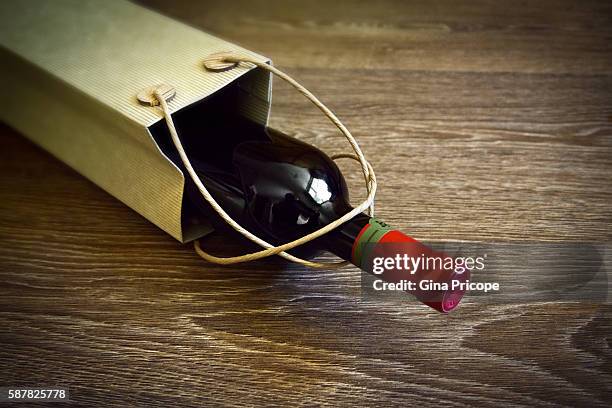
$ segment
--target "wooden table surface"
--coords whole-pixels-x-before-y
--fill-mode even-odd
[[[389,303],[361,300],[359,270],[316,271],[271,260],[226,269],[206,264],[188,246],[179,243],[4,124],[0,128],[0,385],[63,385],[70,388],[74,404],[108,406],[214,406],[219,405],[392,406],[609,406],[612,402],[612,306],[569,302],[540,302],[486,305],[469,300],[448,316],[412,302]],[[612,222],[612,3],[605,1],[445,1],[317,2],[251,1],[171,2],[147,1],[152,8],[268,56],[327,102],[355,133],[377,172],[380,189],[377,202],[379,218],[418,238],[428,240],[610,242]],[[333,153],[345,147],[340,135],[300,96],[276,80],[271,124]],[[205,245],[218,253],[238,254],[245,248],[224,236],[211,236]],[[357,199],[364,194],[356,166],[346,162],[343,167]]]

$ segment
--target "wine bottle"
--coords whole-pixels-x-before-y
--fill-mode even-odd
[[[351,210],[346,182],[335,162],[317,148],[270,128],[261,126],[243,118],[234,118],[230,126],[220,123],[216,127],[214,118],[209,118],[207,137],[197,136],[185,125],[181,131],[181,140],[199,177],[210,193],[231,217],[251,232],[270,243],[278,245],[300,238],[339,218]],[[303,257],[312,257],[324,249],[371,273],[372,271],[364,254],[364,245],[374,245],[385,242],[401,243],[400,251],[415,257],[437,253],[404,234],[365,214],[361,214],[332,231],[288,252]],[[465,291],[451,287],[447,290],[429,291],[415,290],[409,291],[426,304],[442,312],[447,312],[456,307]],[[226,224],[201,196],[195,184],[186,177],[186,198],[219,229],[228,228]],[[413,275],[414,279],[449,283],[453,280],[466,281],[468,273],[459,274],[438,269],[421,268]],[[381,277],[390,282],[397,278],[397,273],[389,273]]]

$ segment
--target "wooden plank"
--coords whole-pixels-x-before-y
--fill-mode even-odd
[[[612,5],[606,1],[533,0],[511,5],[503,5],[494,0],[382,1],[368,6],[358,1],[329,2],[321,0],[305,2],[293,1],[236,1],[182,2],[170,5],[162,0],[146,0],[144,3],[175,17],[271,56],[278,65],[285,67],[355,68],[442,71],[541,72],[606,74],[610,72],[610,42]]]

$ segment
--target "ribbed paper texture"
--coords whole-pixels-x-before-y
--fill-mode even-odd
[[[88,0],[29,0],[22,2],[0,2],[0,41],[1,51],[0,78],[4,95],[8,99],[2,112],[2,119],[179,240],[185,239],[181,226],[181,204],[184,179],[182,173],[158,150],[146,127],[162,119],[159,109],[140,105],[136,99],[137,92],[148,86],[163,83],[175,86],[177,94],[170,105],[172,111],[176,111],[206,97],[240,77],[250,69],[242,66],[222,73],[207,72],[201,62],[206,55],[221,51],[231,51],[248,54],[263,62],[267,59],[235,45],[129,2]],[[253,91],[236,109],[265,124],[269,108],[269,75],[260,73],[252,84],[243,84]]]

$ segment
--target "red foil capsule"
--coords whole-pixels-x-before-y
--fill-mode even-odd
[[[353,246],[352,255],[353,263],[362,269],[377,276],[383,281],[395,285],[399,285],[425,304],[443,313],[449,312],[457,307],[465,293],[465,282],[470,278],[470,272],[458,259],[433,249],[377,220],[372,218],[368,224],[361,230]]]

